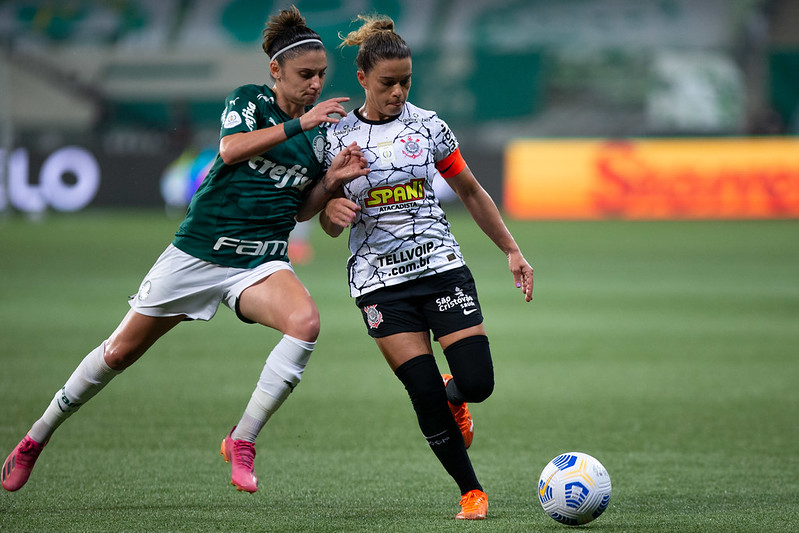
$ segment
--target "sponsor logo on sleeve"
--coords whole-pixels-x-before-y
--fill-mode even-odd
[[[256,122],[254,114],[255,114],[256,106],[253,102],[248,102],[247,106],[242,112],[243,117],[246,124],[249,130],[252,131],[256,128]]]

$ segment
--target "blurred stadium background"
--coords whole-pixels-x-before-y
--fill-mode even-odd
[[[329,48],[329,77],[324,96],[351,95],[350,109],[362,101],[353,73],[354,50],[336,50],[337,37],[360,11],[378,11],[392,16],[414,52],[413,103],[439,111],[455,130],[471,168],[505,212],[508,225],[536,269],[536,301],[527,306],[515,291],[498,250],[463,211],[449,208],[447,214],[476,278],[495,356],[497,387],[489,402],[471,407],[479,434],[469,452],[492,498],[491,520],[469,525],[470,531],[563,531],[540,511],[536,496],[539,471],[556,453],[584,450],[601,460],[613,477],[613,502],[596,524],[600,531],[799,532],[798,424],[799,330],[799,0],[295,0]],[[223,99],[238,84],[267,82],[267,59],[259,46],[264,20],[289,2],[258,0],[0,0],[0,454],[9,452],[84,353],[115,328],[145,271],[169,242],[191,192],[216,150]],[[28,486],[13,494],[0,490],[0,531],[232,531],[461,532],[450,479],[427,452],[404,392],[364,331],[345,284],[346,243],[313,232],[314,260],[296,269],[318,303],[323,323],[319,353],[299,390],[259,441],[258,470],[265,482],[253,500],[226,486],[230,471],[217,455],[219,441],[252,393],[240,376],[257,376],[277,332],[242,326],[233,313],[221,312],[210,323],[181,326],[160,341],[146,362],[132,367],[50,442]]]
[[[356,13],[374,10],[392,16],[414,52],[414,84],[410,98],[419,106],[435,109],[452,125],[476,174],[498,203],[508,196],[502,185],[509,173],[506,150],[514,139],[599,139],[791,136],[799,133],[799,0],[406,0],[296,0],[309,25],[321,33],[329,49],[330,66],[325,96],[350,95],[352,108],[363,98],[353,73],[354,50],[335,50],[338,32],[349,30]],[[292,2],[252,0],[0,0],[0,211],[42,214],[48,210],[71,211],[94,206],[157,207],[169,203],[179,209],[214,152],[225,95],[236,85],[267,82],[267,59],[260,47],[262,26],[268,15]],[[795,153],[781,183],[781,194],[796,197],[798,174]],[[797,216],[799,208],[782,208],[775,216]],[[512,215],[537,216],[522,209]]]

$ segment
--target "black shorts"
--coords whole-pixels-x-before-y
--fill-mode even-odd
[[[356,298],[356,304],[362,312],[368,335],[377,338],[404,332],[432,331],[435,340],[442,336],[470,327],[482,324],[483,319],[474,280],[468,268],[464,266],[456,269],[376,290]]]

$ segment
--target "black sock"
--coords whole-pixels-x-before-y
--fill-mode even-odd
[[[461,432],[450,411],[442,379],[432,354],[424,354],[411,359],[396,369],[395,373],[407,390],[416,413],[419,425],[431,448],[442,465],[459,486],[462,494],[475,489],[482,490],[475,474],[466,450]]]
[[[467,337],[453,343],[444,350],[453,378],[447,384],[446,391],[449,401],[456,405],[466,402],[473,403],[482,402],[490,396],[494,387],[494,378],[493,365],[488,340],[485,335]]]

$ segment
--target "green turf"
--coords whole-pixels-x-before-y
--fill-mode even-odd
[[[458,492],[422,439],[405,393],[369,339],[347,291],[344,270],[346,243],[315,233],[316,260],[296,269],[320,305],[323,327],[317,350],[301,385],[260,436],[256,463],[262,486],[256,495],[237,493],[228,483],[229,470],[218,455],[218,443],[242,412],[266,355],[279,336],[263,327],[241,325],[225,307],[211,322],[182,324],[60,428],[39,461],[30,483],[17,493],[0,492],[0,531],[565,531],[542,512],[536,498],[536,480],[547,461],[562,451],[586,451],[602,461],[610,473],[614,491],[608,512],[583,529],[599,531],[797,531],[799,515],[799,221],[720,222],[542,222],[509,224],[536,269],[536,299],[526,305],[507,274],[504,258],[461,212],[450,217],[478,284],[495,361],[497,388],[489,401],[472,407],[477,430],[470,455],[491,502],[488,521],[455,523]],[[158,213],[89,213],[50,217],[35,224],[14,216],[0,222],[0,454],[11,450],[84,354],[105,338],[127,310],[127,300],[178,224]]]

